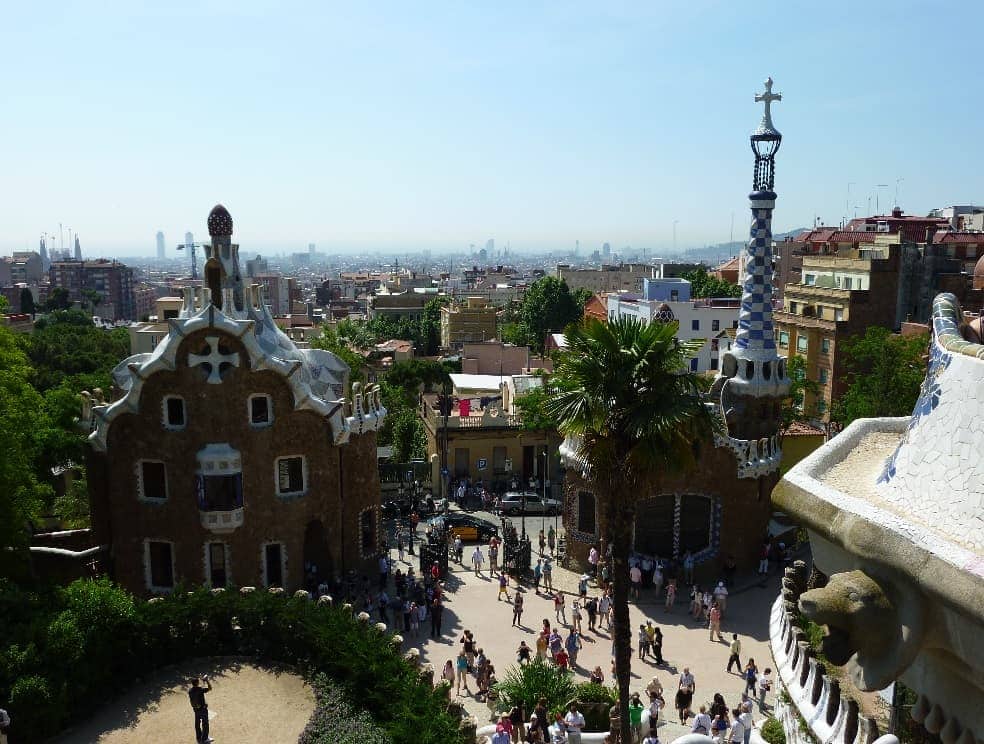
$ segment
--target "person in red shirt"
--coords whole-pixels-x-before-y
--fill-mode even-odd
[[[562,647],[555,655],[554,660],[560,670],[564,671],[568,671],[569,665],[569,657],[567,651]]]

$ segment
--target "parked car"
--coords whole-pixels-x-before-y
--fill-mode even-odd
[[[523,493],[511,491],[505,493],[498,502],[498,507],[501,513],[507,515],[518,515],[524,513],[523,503],[525,497],[525,514],[537,514],[554,515],[560,513],[562,506],[560,501],[552,498],[544,498],[534,492],[527,492]]]
[[[485,542],[498,535],[498,527],[490,522],[466,513],[456,512],[451,512],[444,515],[434,517],[427,521],[434,529],[444,529],[445,526],[464,541],[474,541]]]
[[[407,500],[397,500],[383,502],[381,506],[382,515],[384,519],[405,519],[409,517],[411,512],[411,503]]]

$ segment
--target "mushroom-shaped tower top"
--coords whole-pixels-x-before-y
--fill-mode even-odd
[[[207,221],[208,231],[211,237],[231,237],[233,230],[233,222],[230,214],[226,208],[221,204],[217,204],[210,212]]]

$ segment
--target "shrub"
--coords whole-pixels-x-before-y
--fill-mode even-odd
[[[785,744],[785,734],[781,723],[775,717],[770,717],[764,722],[760,728],[760,733],[763,739],[770,744]]]
[[[424,683],[390,643],[390,637],[362,624],[345,610],[259,591],[244,595],[232,590],[214,596],[207,589],[178,589],[157,603],[138,601],[108,581],[79,580],[63,590],[44,595],[24,593],[0,583],[0,618],[11,618],[10,632],[0,636],[0,701],[9,700],[8,709],[14,722],[10,734],[18,740],[34,740],[50,736],[141,676],[162,666],[198,656],[243,655],[289,664],[308,674],[324,674],[347,696],[353,715],[352,741],[378,741],[362,734],[367,730],[358,710],[370,712],[377,728],[394,741],[459,743],[458,723],[446,711],[442,692]],[[349,739],[327,738],[314,741],[345,741]]]
[[[331,681],[327,676],[320,674],[313,681],[316,698],[316,711],[299,738],[298,744],[391,744],[392,740],[385,730],[376,725],[367,713],[353,708],[346,698],[342,689]]]
[[[540,659],[535,659],[528,665],[515,665],[509,668],[501,681],[494,686],[505,707],[520,706],[527,716],[531,713],[540,697],[546,698],[548,712],[563,707],[575,696],[576,687],[571,675]]]
[[[580,709],[585,718],[585,731],[594,732],[608,731],[610,727],[610,720],[609,713],[611,706],[617,702],[618,696],[616,688],[588,682],[577,685],[574,698],[581,704]],[[559,709],[550,713],[565,712]]]

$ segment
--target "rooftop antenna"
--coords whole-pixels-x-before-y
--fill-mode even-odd
[[[206,245],[207,244],[193,242],[176,245],[176,250],[181,251],[188,251],[191,259],[191,279],[194,280],[198,279],[197,260],[197,249]]]
[[[900,188],[900,183],[904,180],[903,176],[896,179],[895,201],[894,206],[899,206],[900,204],[899,200]]]
[[[880,193],[880,189],[889,187],[887,184],[876,184],[875,186],[879,191],[876,191],[876,213],[880,215]]]

